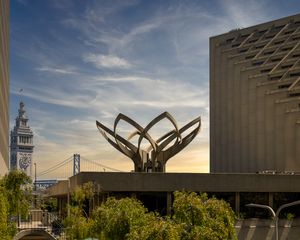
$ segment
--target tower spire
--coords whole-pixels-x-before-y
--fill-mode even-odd
[[[27,118],[25,117],[26,109],[25,111],[25,106],[22,100],[21,101],[19,105],[19,111],[18,109],[19,114],[18,117],[21,118]]]

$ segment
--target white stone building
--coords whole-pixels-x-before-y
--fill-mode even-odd
[[[16,119],[14,128],[11,132],[10,155],[10,170],[16,169],[24,171],[28,176],[32,177],[32,157],[34,145],[33,144],[33,133],[28,124],[28,119],[25,113],[24,103],[20,102],[19,110],[18,111],[18,115]]]

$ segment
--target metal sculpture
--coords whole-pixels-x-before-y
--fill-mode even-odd
[[[165,172],[167,161],[185,147],[193,140],[200,130],[201,124],[201,118],[198,117],[181,128],[180,130],[175,120],[168,112],[164,112],[155,118],[144,128],[130,118],[121,113],[116,117],[114,124],[114,130],[112,131],[101,123],[96,120],[96,125],[100,132],[109,143],[118,150],[133,160],[135,168],[135,172]],[[168,119],[175,128],[159,138],[155,141],[148,133],[151,128],[163,119]],[[121,120],[122,120],[134,127],[136,130],[126,139],[117,134],[117,126]],[[142,149],[140,145],[145,138],[151,145],[146,149]],[[139,136],[138,141],[138,146],[135,146],[130,140],[137,135]],[[193,126],[196,126],[191,132],[182,137],[185,132]],[[113,138],[108,138],[108,134]]]

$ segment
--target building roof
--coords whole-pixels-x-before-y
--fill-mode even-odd
[[[271,173],[259,174],[213,174],[191,173],[127,173],[105,172],[80,172],[80,173],[70,178],[70,191],[72,192],[76,186],[82,185],[87,182],[93,182],[96,189],[100,189],[104,192],[173,192],[177,190],[183,190],[201,192],[300,192],[300,174],[275,174]],[[49,196],[53,196],[67,195],[68,193],[69,180],[65,180],[59,182],[48,189]]]

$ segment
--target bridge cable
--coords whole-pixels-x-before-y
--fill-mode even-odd
[[[41,176],[54,171],[55,170],[65,165],[73,160],[73,156],[71,156],[61,162],[51,167],[50,168],[43,171],[38,174],[38,176]]]
[[[81,156],[81,160],[82,159],[88,162],[99,166],[103,168],[118,172],[125,172],[118,169],[112,168],[107,166],[93,161]]]

